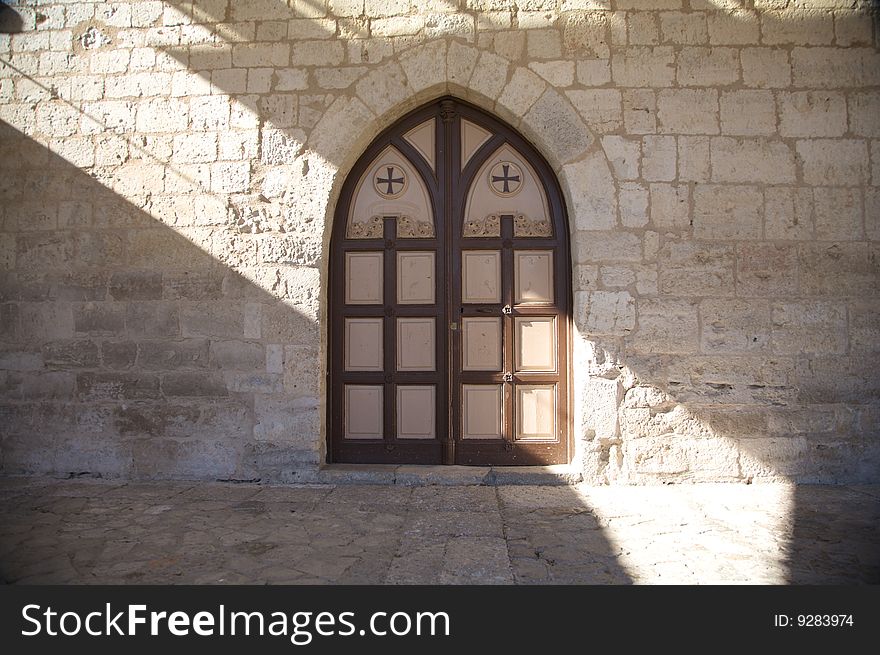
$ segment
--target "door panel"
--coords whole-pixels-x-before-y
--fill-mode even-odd
[[[570,269],[565,215],[554,173],[529,144],[509,128],[465,103],[446,98],[411,114],[377,138],[354,167],[342,190],[331,247],[330,390],[328,417],[331,461],[408,463],[507,464],[543,464],[567,462],[570,454],[569,363]]]

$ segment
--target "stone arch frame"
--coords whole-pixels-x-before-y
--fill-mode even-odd
[[[443,96],[457,97],[506,122],[529,142],[548,163],[558,182],[569,223],[569,247],[574,251],[577,246],[576,231],[616,222],[616,187],[605,152],[570,100],[535,72],[507,61],[502,57],[458,41],[442,41],[416,46],[377,68],[356,83],[354,96],[341,96],[331,103],[316,124],[305,148],[320,157],[329,170],[321,195],[326,199],[322,251],[319,321],[321,326],[319,416],[327,417],[329,386],[329,292],[330,242],[334,226],[334,217],[344,183],[359,158],[376,137],[413,110]],[[587,382],[586,368],[577,364],[583,357],[576,321],[572,320],[572,363],[571,380],[573,447],[572,464],[579,467],[584,455],[579,427],[585,410],[578,390]],[[326,461],[330,438],[325,419],[320,420],[319,461]],[[572,255],[573,318],[583,310],[579,306],[575,251]]]

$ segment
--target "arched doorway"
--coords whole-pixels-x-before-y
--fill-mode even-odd
[[[443,98],[412,112],[380,135],[362,155],[346,180],[336,212],[331,243],[329,335],[330,373],[328,413],[329,457],[333,462],[499,465],[567,463],[571,457],[570,394],[570,256],[567,221],[558,183],[550,167],[529,143],[503,122],[456,98]]]

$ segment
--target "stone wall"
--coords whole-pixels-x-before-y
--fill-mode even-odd
[[[568,208],[573,246],[576,463],[593,483],[791,478],[818,481],[877,481],[880,468],[880,306],[877,259],[880,230],[880,61],[877,26],[867,1],[839,0],[231,0],[99,2],[37,0],[7,3],[0,51],[0,471],[135,477],[286,480],[312,480],[326,451],[324,428],[327,252],[335,201],[346,173],[375,134],[412,108],[450,92],[501,116],[533,142],[558,172]]]

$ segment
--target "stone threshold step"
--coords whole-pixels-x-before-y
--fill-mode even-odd
[[[571,465],[527,466],[500,466],[484,467],[428,465],[342,464],[329,464],[321,467],[317,472],[315,482],[330,484],[364,484],[418,486],[436,485],[441,486],[496,485],[572,485],[582,481],[582,472]]]

